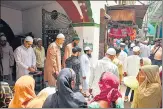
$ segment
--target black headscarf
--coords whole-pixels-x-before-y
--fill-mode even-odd
[[[87,108],[87,104],[85,99],[83,95],[79,92],[74,92],[71,86],[71,82],[73,81],[76,76],[74,71],[68,68],[64,68],[64,70],[63,68],[59,74],[57,81],[57,92],[54,94],[49,96],[44,103],[43,108]]]

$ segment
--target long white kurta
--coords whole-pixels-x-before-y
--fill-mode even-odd
[[[122,50],[121,51],[118,58],[122,63],[123,65],[124,63],[124,62],[127,57],[127,53]]]
[[[36,66],[36,57],[34,51],[32,47],[28,48],[28,49],[24,47],[24,45],[23,45],[21,46],[20,46],[14,51],[14,55],[16,63],[16,70],[17,74],[16,75],[17,79],[24,75],[28,75],[29,71],[28,70],[27,71],[28,67]]]
[[[98,83],[100,79],[102,74],[105,72],[113,73],[114,74],[119,78],[119,74],[118,67],[113,63],[112,63],[110,59],[106,57],[105,57],[102,59],[97,61],[97,63],[94,67],[93,69],[94,69],[92,73],[91,72],[89,87],[94,90],[93,91],[92,93],[94,96],[100,93],[100,91]]]
[[[3,56],[2,61],[3,71],[3,75],[11,75],[12,73],[11,65],[12,66],[14,66],[14,56],[12,47],[7,44],[6,46],[2,47],[2,52]]]
[[[129,76],[135,76],[136,77],[139,71],[140,65],[140,57],[137,55],[132,55],[128,57],[127,57],[124,64],[124,73],[125,71],[128,75]]]
[[[147,57],[147,59],[150,55],[150,47],[146,45],[140,43],[140,53],[141,57]]]
[[[91,70],[91,65],[89,57],[85,54],[83,54],[80,58],[80,63],[81,61],[80,65],[81,63],[81,73],[82,75],[80,76],[85,77],[87,78],[84,80],[82,80],[82,85],[83,91],[87,91],[89,88],[89,82]]]

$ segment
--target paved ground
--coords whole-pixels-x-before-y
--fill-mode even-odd
[[[125,85],[121,85],[121,90],[123,98],[123,100],[125,96],[126,86]],[[131,103],[129,102],[125,102],[124,107],[127,108],[131,108]],[[129,96],[130,96],[130,95],[129,94]]]

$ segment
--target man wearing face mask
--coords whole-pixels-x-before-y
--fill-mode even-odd
[[[14,55],[16,63],[16,77],[17,79],[24,75],[28,75],[31,72],[35,72],[36,68],[36,58],[33,48],[31,47],[33,43],[33,38],[29,36],[27,36],[24,41],[24,44],[20,46],[14,51]]]
[[[52,76],[55,75],[57,79],[57,76],[61,70],[61,50],[60,50],[62,47],[65,40],[65,36],[61,33],[57,35],[56,41],[50,44],[47,50],[47,55],[45,63],[44,76],[44,81],[50,86],[56,86],[56,79]]]
[[[73,37],[73,41],[67,45],[66,45],[64,54],[62,67],[66,68],[65,67],[65,63],[66,59],[69,59],[67,58],[71,57],[72,53],[72,49],[77,46],[78,46],[80,39],[80,38],[76,36],[77,37]]]
[[[2,72],[3,76],[3,79],[12,81],[12,68],[14,65],[14,56],[12,47],[9,45],[5,36],[6,35],[2,35],[0,38],[0,42],[2,51],[2,55],[1,62],[2,60],[3,74]]]
[[[82,83],[82,90],[85,95],[89,94],[88,93],[89,86],[89,82],[91,71],[91,65],[90,60],[92,56],[91,55],[92,51],[90,47],[88,47],[88,46],[84,48],[84,53],[80,58],[80,65],[81,69]]]
[[[119,74],[118,67],[112,62],[114,59],[116,55],[116,52],[114,48],[109,48],[106,53],[105,57],[101,58],[103,59],[98,60],[96,64],[93,69],[93,72],[91,74],[89,86],[90,90],[89,88],[89,92],[91,95],[92,93],[94,97],[95,96],[100,93],[100,90],[98,86],[98,83],[100,79],[102,74],[105,72],[109,72],[115,74],[119,79]]]

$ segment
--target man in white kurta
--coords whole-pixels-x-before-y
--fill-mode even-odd
[[[6,37],[5,36],[1,36],[0,39],[1,44],[2,48],[2,60],[3,72],[3,76],[5,80],[9,80],[12,81],[12,68],[14,65],[14,60],[13,49],[12,48],[7,41]]]
[[[126,72],[128,76],[135,76],[136,77],[139,71],[140,65],[140,55],[139,57],[140,52],[140,48],[137,46],[136,45],[133,49],[133,53],[135,54],[132,55],[127,57],[124,64],[124,72]]]
[[[150,55],[150,51],[151,51],[149,46],[147,46],[148,42],[146,41],[143,42],[145,43],[139,43],[140,49],[140,56],[143,57],[147,57],[147,59]]]
[[[123,64],[124,64],[124,60],[127,58],[127,54],[124,50],[126,45],[123,43],[121,43],[120,46],[121,47],[121,51],[118,58],[122,63]]]
[[[111,73],[115,74],[119,79],[119,74],[118,67],[112,62],[114,59],[116,55],[116,52],[114,48],[109,48],[106,53],[106,56],[102,59],[97,61],[97,63],[94,67],[94,69],[92,73],[91,74],[89,86],[90,90],[89,88],[89,92],[93,94],[93,96],[95,96],[100,93],[100,91],[98,83],[100,79],[102,74],[105,72]]]
[[[140,60],[141,58],[139,56],[140,52],[140,48],[137,46],[136,45],[133,49],[133,51],[134,55],[128,56],[125,61],[124,66],[124,76],[132,76],[136,78],[136,77],[138,74],[140,67]],[[125,101],[128,101],[128,96],[130,91],[130,87],[127,87],[125,95]],[[132,90],[131,98],[130,101],[132,102],[134,93]]]
[[[24,75],[28,75],[30,71],[31,72],[35,72],[36,66],[36,58],[33,48],[31,47],[33,43],[33,38],[29,36],[27,36],[24,41],[24,44],[20,46],[14,51],[14,55],[16,63],[16,75],[17,79]]]
[[[91,71],[91,61],[90,63],[91,53],[92,51],[90,47],[85,47],[84,50],[85,53],[80,57],[81,70],[82,78],[82,90],[84,94],[88,94],[87,93],[89,89],[89,82]]]

